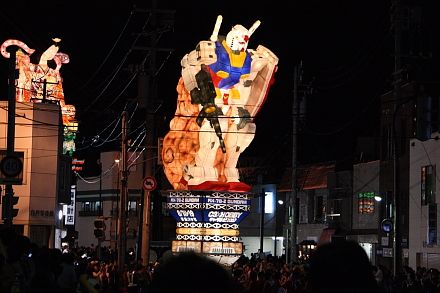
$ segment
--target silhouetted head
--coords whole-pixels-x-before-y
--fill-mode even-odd
[[[152,283],[151,292],[158,293],[166,293],[171,292],[188,293],[209,292],[214,293],[235,292],[234,285],[232,278],[228,271],[219,264],[208,258],[202,255],[191,253],[180,253],[169,258],[158,266],[153,276]]]
[[[318,247],[311,257],[309,263],[309,275],[308,288],[310,293],[328,293],[332,292],[345,293],[373,293],[378,291],[378,287],[374,277],[373,270],[367,255],[363,248],[355,242],[349,241],[337,241],[339,242],[325,244]]]

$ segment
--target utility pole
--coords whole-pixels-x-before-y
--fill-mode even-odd
[[[171,10],[157,9],[157,0],[152,0],[152,9],[135,9],[136,12],[143,13],[149,13],[151,32],[142,32],[143,35],[150,38],[149,47],[139,46],[135,46],[134,50],[148,52],[148,61],[145,69],[138,76],[138,94],[141,106],[145,100],[146,116],[145,115],[146,126],[145,150],[144,155],[144,177],[150,176],[154,177],[155,171],[155,166],[153,158],[155,154],[156,137],[155,128],[155,102],[157,99],[157,75],[162,66],[157,67],[157,52],[167,52],[171,53],[174,50],[163,48],[158,48],[158,41],[163,33],[171,30],[171,24],[166,22],[173,18],[175,11]],[[151,214],[151,197],[152,193],[148,191],[143,191],[142,195],[143,211],[140,217],[141,227],[141,232],[140,255],[144,265],[149,264],[150,254]]]
[[[393,266],[393,273],[395,277],[402,266],[401,232],[400,221],[400,206],[401,196],[399,190],[399,178],[398,174],[399,168],[399,160],[397,140],[396,122],[399,100],[401,96],[400,92],[401,72],[402,67],[401,60],[401,28],[402,30],[401,21],[402,17],[400,0],[392,0],[392,26],[394,30],[394,62],[393,85],[394,108],[392,126],[393,170],[393,208],[392,212],[393,218]]]
[[[122,139],[121,162],[121,189],[120,202],[119,206],[120,208],[119,212],[118,231],[118,266],[120,271],[122,271],[125,264],[126,242],[126,210],[128,193],[127,178],[128,173],[127,170],[127,112],[123,110],[122,115]]]
[[[294,70],[294,87],[293,91],[292,114],[292,168],[291,181],[290,212],[289,214],[290,218],[290,258],[291,262],[297,262],[297,214],[298,212],[296,208],[297,196],[297,135],[299,112],[299,106],[298,89],[301,76],[302,68],[302,61],[300,61],[299,65],[295,65]],[[287,211],[290,209],[286,209]]]
[[[15,87],[16,71],[16,53],[19,47],[15,46],[9,46],[8,49],[10,54],[9,67],[8,90],[8,119],[7,142],[7,156],[13,156],[14,152],[15,144],[15,123],[16,101],[16,91]],[[8,204],[3,210],[8,214],[2,216],[4,223],[7,228],[11,228],[13,224],[13,199],[14,193],[13,189],[12,184],[6,184],[5,191],[5,200],[3,200],[3,205]]]

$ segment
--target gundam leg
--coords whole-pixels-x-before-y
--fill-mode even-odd
[[[218,182],[219,176],[218,172],[214,165],[217,153],[220,145],[218,137],[214,129],[209,121],[205,118],[199,132],[199,149],[196,154],[195,159],[195,165],[188,165],[184,167],[184,176],[188,183],[188,188],[193,190],[197,186],[205,182]],[[225,117],[219,117],[219,121],[221,129],[226,129],[228,121]]]
[[[226,179],[229,184],[231,191],[242,189],[246,189],[251,188],[243,183],[239,182],[239,173],[236,167],[240,155],[250,144],[254,138],[255,134],[256,126],[254,123],[247,123],[244,128],[238,130],[236,124],[232,123],[227,134],[225,139],[227,151],[224,172]],[[241,190],[244,191],[249,191],[247,190]]]

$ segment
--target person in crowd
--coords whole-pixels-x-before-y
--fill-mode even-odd
[[[228,271],[219,264],[203,255],[189,252],[180,253],[169,258],[159,265],[154,272],[150,290],[151,293],[172,293],[176,292],[183,293],[200,293],[204,292],[219,293],[229,292],[230,293],[236,293],[232,277]]]
[[[77,288],[78,282],[77,276],[74,264],[74,256],[71,252],[67,252],[62,254],[61,259],[61,271],[57,278],[57,284],[60,292],[67,293],[75,293]]]
[[[32,278],[30,284],[31,292],[39,292],[43,293],[48,292],[58,292],[57,280],[57,276],[61,273],[61,265],[60,267],[62,253],[61,250],[44,247],[39,249],[32,257],[35,262],[35,273]]]
[[[377,283],[373,272],[373,268],[364,249],[358,243],[351,241],[338,241],[324,244],[318,247],[316,251],[311,256],[309,263],[308,289],[310,293],[354,293],[375,293],[379,292]]]
[[[79,278],[78,276],[79,282],[78,291],[82,293],[101,293],[99,281],[93,276],[93,265],[92,263],[88,263],[84,261],[79,264]]]

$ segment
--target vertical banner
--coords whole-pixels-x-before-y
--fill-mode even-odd
[[[64,205],[63,209],[63,213],[65,217],[65,225],[74,225],[75,223],[75,206],[76,190],[76,186],[74,185],[72,185],[71,190],[71,204],[69,205]]]

